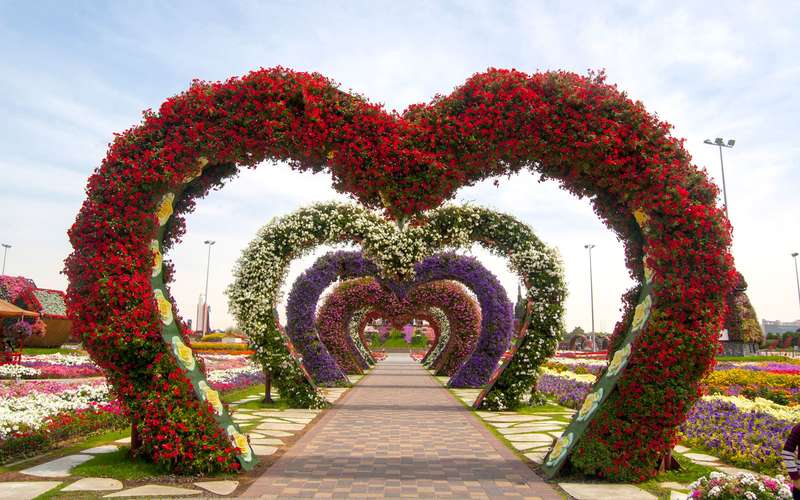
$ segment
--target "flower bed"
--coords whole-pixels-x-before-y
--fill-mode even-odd
[[[250,365],[237,368],[231,368],[223,370],[212,371],[208,373],[207,379],[211,387],[217,391],[224,392],[248,387],[255,384],[262,383],[265,381],[265,376],[262,368],[251,363]]]
[[[792,499],[791,484],[786,481],[782,475],[774,478],[757,476],[752,474],[744,473],[729,475],[718,472],[713,472],[707,477],[703,477],[690,485],[691,492],[688,498],[693,499],[718,499],[722,500],[733,499],[755,500]]]
[[[740,408],[732,402],[721,400],[703,400],[697,402],[690,411],[687,419],[680,427],[687,443],[692,446],[698,446],[712,451],[728,462],[738,466],[766,473],[776,473],[780,471],[781,465],[780,450],[796,422],[781,419],[762,411]]]
[[[538,378],[536,388],[538,392],[556,400],[560,404],[570,408],[577,409],[582,403],[592,388],[592,382],[582,381],[565,377],[560,374],[544,373]]]

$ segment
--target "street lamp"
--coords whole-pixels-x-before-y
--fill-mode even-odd
[[[592,250],[596,246],[593,244],[586,244],[584,248],[588,250],[589,256],[590,286],[591,317],[591,333],[592,349],[596,351],[595,325],[594,322],[594,315],[593,292],[593,281],[592,258]]]
[[[205,286],[204,301],[203,318],[203,326],[202,330],[204,335],[208,332],[208,289],[210,266],[210,256],[211,248],[216,242],[212,240],[205,240],[204,244],[208,246],[207,261],[206,277]]]
[[[735,145],[735,140],[733,139],[728,140],[726,144],[723,139],[718,137],[713,141],[707,139],[703,142],[708,145],[717,146],[719,149],[720,160],[722,175],[723,198],[726,217],[729,218],[728,213],[728,205],[727,200],[725,179],[723,159],[722,148],[731,148]]]
[[[792,256],[794,260],[796,279],[797,288],[798,296],[798,300],[800,303],[800,274],[798,274],[798,264],[797,262],[798,252],[794,252],[790,255]]]
[[[10,244],[2,243],[2,246],[4,250],[2,269],[0,273],[0,275],[4,275],[5,273],[6,257],[8,249],[12,247],[11,246]]]

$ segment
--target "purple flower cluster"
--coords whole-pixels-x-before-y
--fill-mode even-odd
[[[509,348],[513,329],[513,307],[498,279],[475,258],[448,252],[428,257],[415,266],[416,276],[413,285],[439,280],[450,280],[459,281],[475,293],[481,308],[481,332],[477,343],[470,356],[450,380],[450,387],[479,387],[487,383],[505,351]],[[398,290],[403,293],[402,285]]]
[[[549,374],[541,374],[537,380],[536,391],[554,399],[563,406],[576,409],[581,405],[592,388],[592,384]]]
[[[739,369],[755,371],[761,371],[777,373],[792,374],[800,374],[800,365],[789,363],[771,362],[764,364],[746,364],[726,362],[719,362],[715,369],[721,371],[735,369]]]
[[[732,464],[767,473],[777,473],[780,469],[780,452],[787,437],[795,423],[777,418],[762,412],[741,410],[732,403],[724,401],[710,401],[698,400],[690,411],[687,419],[681,426],[681,430],[690,444],[705,447]]]
[[[320,385],[338,385],[347,384],[347,378],[317,334],[314,328],[316,309],[319,298],[326,288],[339,279],[373,275],[377,272],[376,266],[359,252],[338,251],[326,254],[319,258],[308,270],[298,277],[294,283],[287,302],[287,318],[286,333],[303,356],[304,364]]]

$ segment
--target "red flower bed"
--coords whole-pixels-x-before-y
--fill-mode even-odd
[[[700,378],[713,365],[718,333],[734,277],[729,224],[716,204],[717,190],[702,170],[693,166],[681,142],[669,136],[669,127],[599,77],[560,72],[533,74],[494,69],[474,76],[448,96],[437,97],[432,103],[412,106],[400,116],[343,91],[323,76],[274,68],[219,83],[196,82],[187,92],[167,100],[157,112],[146,111],[143,123],[117,136],[100,168],[90,178],[85,201],[69,235],[74,249],[65,266],[70,280],[68,306],[77,331],[95,360],[104,368],[128,410],[142,422],[143,453],[179,471],[234,470],[234,449],[212,417],[209,405],[201,403],[162,338],[150,278],[152,256],[149,246],[157,231],[156,207],[165,192],[179,189],[197,170],[200,156],[211,160],[202,177],[189,183],[174,207],[178,215],[194,209],[194,200],[235,172],[233,165],[254,166],[265,160],[285,160],[299,170],[330,171],[336,189],[351,193],[371,207],[384,206],[392,217],[405,218],[440,204],[462,186],[529,167],[578,196],[589,196],[599,217],[626,243],[626,262],[633,276],[641,282],[643,257],[654,271],[655,301],[649,321],[634,343],[632,357],[615,389],[598,412],[572,455],[572,466],[584,472],[621,480],[642,479],[654,474],[659,457],[675,443],[677,428],[698,396]],[[627,311],[615,330],[611,353],[630,321],[636,289],[625,295]],[[184,232],[180,215],[170,221],[162,249],[166,251]],[[631,214],[640,209],[650,218],[644,235]]]

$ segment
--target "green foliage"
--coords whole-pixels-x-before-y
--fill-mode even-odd
[[[200,341],[203,342],[217,342],[222,340],[226,335],[222,333],[211,333],[203,336]]]

